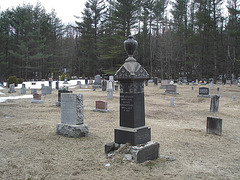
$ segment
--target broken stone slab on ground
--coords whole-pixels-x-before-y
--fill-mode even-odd
[[[128,143],[119,145],[120,144],[112,142],[105,145],[105,153],[106,153],[108,158],[112,158],[117,154],[122,154],[123,161],[124,160],[130,160],[135,162],[136,163],[140,163],[144,162],[148,160],[153,160],[158,158],[159,156],[159,147],[160,147],[159,143],[155,142],[148,142],[145,144],[138,145],[136,146],[132,146]]]

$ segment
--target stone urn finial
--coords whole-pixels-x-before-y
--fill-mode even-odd
[[[124,48],[127,53],[129,58],[128,59],[130,58],[135,60],[136,61],[133,57],[133,55],[138,45],[137,41],[132,38],[134,37],[130,35],[127,40],[124,41]]]

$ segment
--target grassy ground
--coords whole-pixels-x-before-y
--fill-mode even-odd
[[[220,92],[217,92],[217,87],[210,88],[210,94],[221,94],[219,113],[213,113],[209,112],[210,106],[210,98],[197,98],[199,86],[194,86],[194,91],[191,86],[178,86],[179,95],[174,95],[164,94],[164,90],[150,84],[145,90],[145,103],[146,125],[151,128],[152,141],[160,143],[160,154],[170,156],[177,159],[174,161],[167,161],[163,159],[159,159],[139,164],[127,161],[123,161],[120,157],[112,159],[107,159],[104,153],[104,144],[114,141],[114,128],[119,127],[119,91],[114,93],[114,100],[107,100],[107,92],[102,92],[99,88],[96,91],[74,88],[72,93],[82,93],[84,97],[84,123],[89,125],[89,137],[76,139],[64,137],[56,134],[56,124],[61,121],[60,112],[60,108],[55,105],[57,98],[57,91],[53,90],[53,94],[44,96],[44,104],[33,104],[30,99],[9,100],[4,103],[0,103],[0,179],[185,179],[240,179],[240,88],[235,86],[230,87],[230,85],[220,86]],[[206,134],[206,121],[208,116],[218,117],[223,119],[223,136],[219,136]],[[96,100],[104,100],[108,101],[109,113],[93,112]],[[174,97],[175,106],[170,106],[170,96]],[[232,96],[236,96],[236,101],[232,101]],[[6,88],[2,91],[8,95]],[[12,95],[20,94],[19,89],[18,91]],[[30,90],[27,90],[27,94],[30,94]],[[106,164],[111,164],[107,168]]]

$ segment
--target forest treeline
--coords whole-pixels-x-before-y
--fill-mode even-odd
[[[205,79],[212,78],[217,79],[221,76],[226,79],[237,78],[240,73],[240,19],[239,0],[228,0],[225,5],[223,0],[177,0],[173,1],[163,0],[87,0],[80,19],[76,17],[76,23],[65,25],[57,16],[54,10],[49,14],[39,3],[34,6],[29,4],[20,6],[0,12],[0,79],[5,80],[12,75],[26,79],[46,79],[52,76],[62,75],[65,67],[71,76],[93,76],[97,74],[114,74],[123,63],[127,56],[123,48],[123,43],[131,33],[138,42],[138,47],[134,56],[140,64],[144,66],[152,77],[157,76],[162,79],[177,79],[184,76],[190,79]]]

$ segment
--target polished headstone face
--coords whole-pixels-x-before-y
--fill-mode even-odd
[[[108,81],[104,80],[102,82],[102,91],[106,91],[107,87],[107,82]]]
[[[209,95],[209,88],[204,87],[200,87],[202,88],[199,88],[199,95]]]
[[[213,134],[220,135],[221,137],[222,133],[222,120],[221,118],[211,117],[207,117],[207,133],[209,134]]]
[[[78,125],[83,124],[84,117],[83,110],[83,95],[81,94],[76,94],[62,93],[61,96],[61,122],[67,124],[74,125]]]
[[[101,109],[106,110],[107,108],[107,101],[96,101],[96,109]]]
[[[145,126],[145,113],[144,102],[143,81],[136,81],[131,83],[127,81],[128,82],[121,82],[121,87],[120,85],[121,90],[120,97],[120,126],[135,128],[138,127]]]

